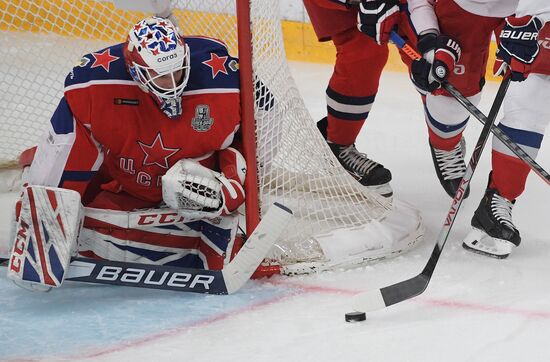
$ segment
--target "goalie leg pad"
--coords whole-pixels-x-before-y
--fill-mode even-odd
[[[85,223],[79,241],[79,252],[82,256],[116,261],[141,263],[205,269],[221,269],[241,246],[235,239],[238,223],[238,216],[220,217],[210,220],[201,220],[173,223],[169,226],[149,226],[139,225],[139,228],[128,227],[131,223],[118,223],[123,218],[122,214],[127,213],[126,220],[135,213],[110,210],[104,210],[101,214],[95,209],[93,213],[87,213]],[[146,214],[154,214],[150,208]],[[109,213],[116,217],[108,217]],[[112,223],[113,219],[119,224]]]
[[[78,192],[70,190],[43,186],[28,186],[23,191],[20,205],[20,209],[12,237],[13,242],[8,269],[8,278],[12,279],[16,284],[27,289],[45,291],[61,285],[72,256],[76,253],[77,239],[83,222],[83,209]]]

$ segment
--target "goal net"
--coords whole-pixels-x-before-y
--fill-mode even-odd
[[[421,219],[417,210],[395,199],[382,197],[361,186],[341,167],[317,129],[303,102],[289,70],[285,55],[278,0],[178,0],[171,2],[172,13],[184,35],[203,35],[220,39],[227,44],[231,54],[240,58],[243,66],[246,60],[251,62],[251,99],[252,119],[243,119],[243,128],[252,127],[252,142],[246,146],[254,148],[256,179],[252,184],[259,197],[247,197],[247,214],[263,214],[275,200],[291,208],[295,215],[281,242],[275,246],[263,270],[293,274],[361,264],[367,261],[394,255],[412,247],[422,236]],[[82,55],[125,40],[127,32],[135,22],[151,13],[120,7],[121,3],[129,4],[133,1],[78,1],[44,0],[38,2],[25,0],[11,1],[0,0],[0,44],[2,51],[0,66],[0,164],[4,169],[15,165],[20,152],[33,146],[43,134],[63,92],[63,80]],[[240,23],[250,31],[252,53],[243,52],[239,45],[246,45],[247,37],[238,32],[237,2],[249,9],[250,22]]]

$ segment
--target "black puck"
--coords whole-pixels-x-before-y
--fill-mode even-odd
[[[350,312],[345,314],[345,321],[348,322],[356,322],[365,321],[366,319],[366,313],[364,312]]]

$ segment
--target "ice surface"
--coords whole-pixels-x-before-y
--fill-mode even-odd
[[[47,294],[35,294],[19,289],[6,280],[4,272],[0,274],[0,360],[131,361],[480,361],[550,361],[550,246],[550,188],[531,173],[526,191],[514,208],[514,221],[522,233],[523,243],[507,260],[495,260],[465,252],[460,246],[460,240],[469,230],[469,220],[485,188],[490,158],[487,148],[473,179],[471,197],[464,202],[428,290],[418,298],[367,315],[367,322],[350,324],[344,322],[344,313],[351,311],[351,296],[363,290],[396,282],[419,273],[426,262],[451,202],[438,183],[429,153],[426,128],[419,99],[404,73],[386,73],[369,119],[358,141],[358,149],[390,168],[394,176],[393,189],[397,196],[421,209],[427,230],[425,243],[408,254],[355,270],[325,273],[308,277],[281,278],[251,282],[239,293],[232,296],[209,296],[71,283]],[[325,114],[324,90],[331,72],[331,66],[293,63],[292,70],[314,120]],[[482,126],[472,118],[465,135],[468,143],[468,157]],[[480,108],[487,113],[497,86],[489,83]],[[550,153],[547,139],[543,144],[538,162],[550,170]]]

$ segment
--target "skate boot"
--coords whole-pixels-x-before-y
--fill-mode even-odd
[[[513,224],[511,213],[515,200],[510,201],[500,195],[497,190],[488,188],[472,218],[471,223],[473,229],[463,242],[463,247],[468,250],[488,256],[501,259],[508,257],[514,247],[519,245],[521,241],[520,234]]]
[[[366,154],[358,152],[354,144],[350,145],[339,145],[331,142],[327,142],[330,148],[342,166],[355,178],[359,181],[359,183],[385,197],[389,197],[394,194],[389,183],[392,178],[391,172],[382,165],[368,158]],[[327,120],[325,116],[317,125],[322,135],[326,139]]]
[[[434,148],[430,142],[430,149],[437,176],[442,186],[449,196],[454,197],[460,185],[461,180],[466,170],[466,165],[464,160],[465,152],[465,141],[463,137],[456,147],[450,151],[446,151]],[[469,194],[469,187],[465,190],[463,198],[467,198]]]

